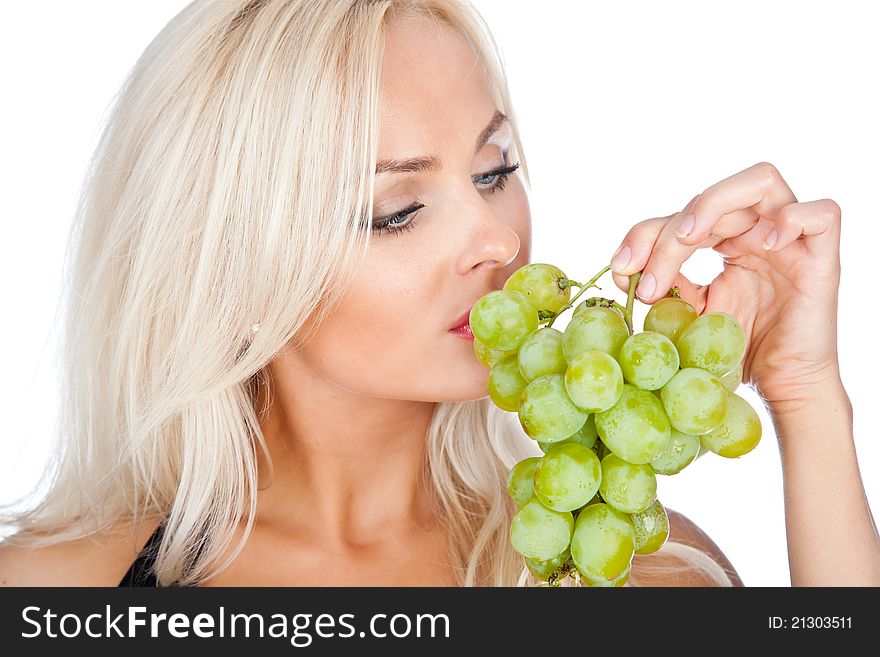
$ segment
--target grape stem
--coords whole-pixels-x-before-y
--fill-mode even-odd
[[[630,334],[633,335],[632,315],[636,289],[641,275],[641,271],[630,274],[629,281],[629,286],[626,306],[624,314],[624,318]]]
[[[557,281],[557,286],[561,289],[565,289],[565,288],[574,286],[578,287],[582,287],[582,284],[578,282],[571,279],[563,278],[559,278]]]
[[[563,312],[572,307],[579,297],[587,290],[595,286],[595,284],[604,274],[610,270],[610,264],[605,267],[585,284],[583,285],[579,285],[580,289],[577,293],[569,302],[550,317],[546,328],[550,328],[554,322]],[[573,285],[577,285],[575,282],[568,279],[567,282]]]
[[[600,297],[592,297],[584,301],[583,304],[588,307],[598,307],[613,308],[619,311],[622,317],[626,311],[625,307],[614,300]]]
[[[593,287],[600,289],[595,284],[601,277],[611,269],[610,263],[594,276],[586,283],[582,285],[570,279],[560,279],[560,288],[575,286],[580,288],[576,295],[564,306],[556,312],[551,314],[547,311],[541,311],[539,322],[548,321],[546,328],[550,328],[559,316],[574,305],[584,292]],[[611,306],[617,308],[622,311],[630,336],[633,332],[632,314],[636,288],[642,272],[636,272],[629,277],[629,287],[626,307],[624,308],[612,300],[608,300]]]

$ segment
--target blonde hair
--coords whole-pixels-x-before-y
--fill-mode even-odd
[[[528,173],[498,48],[478,12],[465,0],[194,0],[167,24],[144,51],[119,92],[89,167],[69,238],[59,433],[54,457],[37,489],[48,491],[31,509],[4,512],[0,521],[20,529],[8,543],[37,546],[88,536],[131,518],[132,532],[157,513],[168,520],[155,565],[159,585],[195,585],[226,567],[242,549],[253,527],[257,494],[257,448],[269,458],[254,405],[269,362],[283,347],[303,345],[338,301],[368,248],[378,128],[379,80],[386,20],[398,13],[420,16],[455,28],[476,52],[498,106],[511,120],[516,149],[527,184]],[[431,487],[448,528],[450,554],[462,585],[536,584],[509,543],[508,530],[514,507],[504,488],[509,468],[519,460],[539,452],[512,415],[495,407],[488,399],[437,404],[428,433],[424,483]],[[235,547],[228,551],[242,520],[246,528]]]

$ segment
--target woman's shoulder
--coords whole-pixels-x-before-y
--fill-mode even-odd
[[[45,546],[31,547],[14,544],[8,539],[0,541],[0,586],[117,586],[159,523],[161,518],[155,517],[137,528],[133,527],[131,520],[121,520],[112,529],[78,539],[60,542]]]
[[[670,529],[670,533],[667,543],[675,546],[675,550],[667,546],[657,552],[646,555],[636,555],[633,561],[634,572],[638,573],[640,586],[718,586],[718,582],[712,576],[705,567],[695,567],[706,563],[715,571],[715,563],[726,573],[734,586],[743,586],[743,582],[727,557],[715,542],[697,525],[685,515],[667,507]]]

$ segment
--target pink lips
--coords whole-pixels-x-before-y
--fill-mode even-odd
[[[450,332],[458,336],[472,341],[474,340],[474,336],[468,324],[463,325],[465,326],[455,328],[450,330]]]
[[[469,323],[469,317],[471,308],[469,308],[457,318],[456,322],[452,328],[454,329],[461,327]]]
[[[471,340],[475,339],[469,325],[470,308],[457,319],[456,324],[449,332],[465,339]]]

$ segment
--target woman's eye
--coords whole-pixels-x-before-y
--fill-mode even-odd
[[[517,170],[521,164],[517,163],[516,164],[498,169],[490,172],[473,177],[473,181],[478,184],[485,185],[484,189],[491,193],[504,188],[506,182],[510,174]]]
[[[374,233],[381,234],[387,232],[397,232],[405,230],[412,230],[414,227],[415,216],[418,210],[424,207],[424,204],[415,204],[399,212],[389,216],[375,220],[372,227]]]

